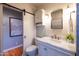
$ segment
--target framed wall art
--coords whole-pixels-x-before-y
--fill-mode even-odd
[[[52,18],[51,23],[51,28],[54,29],[63,29],[63,10],[62,9],[58,9],[58,10],[52,12],[51,15],[51,20]]]
[[[18,36],[22,36],[23,34],[23,21],[21,19],[12,17],[9,17],[9,25],[10,33],[10,37]]]

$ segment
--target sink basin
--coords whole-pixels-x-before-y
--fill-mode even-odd
[[[61,40],[55,39],[53,39],[51,40],[57,43],[61,43]]]
[[[58,44],[59,43],[64,43],[63,40],[60,39],[60,40],[49,37],[43,37],[42,40],[54,42]]]

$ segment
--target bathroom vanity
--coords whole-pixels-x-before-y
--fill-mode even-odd
[[[36,43],[38,47],[38,55],[41,56],[74,56],[76,51],[76,49],[75,44],[67,43],[66,41],[59,39],[61,40],[54,39],[50,37],[45,37],[41,38],[36,38]]]

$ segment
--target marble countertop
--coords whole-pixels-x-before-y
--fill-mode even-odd
[[[76,45],[71,43],[69,43],[64,40],[60,39],[61,40],[50,38],[52,37],[44,37],[42,38],[37,38],[37,40],[48,43],[55,46],[66,49],[67,50],[74,52],[76,52]]]

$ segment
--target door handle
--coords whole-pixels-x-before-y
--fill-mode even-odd
[[[23,36],[24,40],[26,37],[27,36]]]

